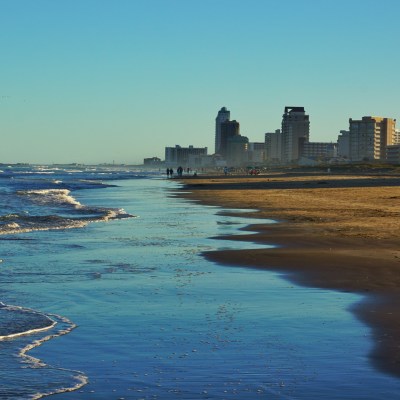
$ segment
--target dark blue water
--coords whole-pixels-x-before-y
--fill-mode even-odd
[[[55,179],[70,189],[68,202],[39,201],[24,194],[21,201],[25,208],[13,211],[50,215],[78,220],[84,217],[82,207],[93,212],[98,222],[88,222],[81,228],[39,230],[1,235],[0,302],[18,307],[0,307],[1,332],[6,333],[55,326],[47,330],[0,341],[0,398],[17,399],[40,397],[41,393],[57,393],[59,399],[265,399],[396,399],[400,397],[400,381],[378,372],[368,363],[368,354],[372,347],[370,330],[354,319],[348,308],[362,298],[350,294],[296,287],[271,272],[216,265],[205,260],[199,253],[206,250],[253,246],[247,243],[213,240],[208,237],[237,233],[239,228],[254,221],[220,214],[217,208],[201,206],[169,195],[170,190],[178,185],[154,174],[145,176],[127,171],[108,173],[101,178],[98,171],[72,172],[58,171]],[[3,189],[12,196],[22,188],[17,185]],[[105,221],[100,215],[110,210],[118,210]],[[91,186],[84,188],[87,172],[92,174]],[[23,350],[33,343],[31,351]]]

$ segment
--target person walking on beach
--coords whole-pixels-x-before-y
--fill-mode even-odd
[[[168,167],[166,170],[167,178],[171,177],[170,176],[170,170]]]

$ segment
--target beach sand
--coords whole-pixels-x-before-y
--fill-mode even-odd
[[[279,223],[250,226],[246,229],[258,232],[252,235],[235,236],[229,240],[247,240],[276,245],[276,248],[208,252],[204,256],[218,263],[268,269],[281,272],[289,279],[301,285],[352,292],[366,295],[363,302],[354,306],[352,310],[357,317],[372,328],[375,345],[370,355],[371,361],[380,370],[400,377],[400,182],[400,175],[347,175],[300,173],[273,173],[261,176],[208,176],[188,177],[181,182],[185,183],[183,196],[210,205],[216,205],[228,208],[257,209],[258,213],[250,212],[245,215],[273,219]]]

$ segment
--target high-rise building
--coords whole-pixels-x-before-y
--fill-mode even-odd
[[[365,116],[360,120],[349,119],[350,133],[350,157],[351,161],[367,161],[386,160],[386,147],[395,144],[396,130],[396,120],[390,118]]]
[[[243,167],[248,161],[248,150],[249,140],[247,137],[239,135],[235,135],[227,138],[227,144],[226,159],[229,167]]]
[[[220,152],[221,142],[221,124],[226,121],[230,121],[230,112],[226,107],[222,107],[219,111],[217,117],[216,117],[215,138],[215,153],[219,153]]]
[[[218,154],[221,154],[222,156],[226,156],[227,152],[228,140],[233,137],[238,136],[240,136],[240,124],[236,120],[230,121],[225,121],[220,124],[220,144]]]
[[[341,130],[337,142],[337,150],[338,156],[344,159],[350,159],[350,132],[345,130]]]
[[[280,164],[282,159],[282,136],[281,131],[282,130],[278,129],[273,132],[269,132],[265,133],[265,159],[267,163],[272,164]]]
[[[282,159],[283,163],[287,163],[296,162],[301,155],[302,148],[303,144],[309,141],[309,128],[310,126],[309,117],[305,112],[304,107],[297,107],[287,106],[285,109],[282,120]]]
[[[201,148],[196,148],[191,145],[186,148],[177,145],[174,147],[165,147],[165,163],[170,166],[179,166],[186,167],[190,166],[189,161],[190,156],[202,156],[207,155],[207,147]]]
[[[248,161],[252,163],[253,165],[262,164],[265,160],[265,143],[261,142],[249,142],[248,145]]]

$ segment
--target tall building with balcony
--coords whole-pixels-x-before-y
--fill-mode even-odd
[[[225,122],[230,120],[230,112],[226,107],[222,107],[219,111],[216,118],[215,131],[215,154],[220,153],[221,143],[221,124]]]
[[[386,150],[387,146],[394,145],[396,138],[396,119],[380,117],[365,116],[360,120],[349,119],[350,141],[350,157],[351,161],[384,161],[386,158]]]
[[[304,107],[300,107],[286,106],[282,119],[282,162],[286,164],[297,162],[302,153],[303,144],[309,142],[309,133],[310,127],[309,116],[305,112]]]

